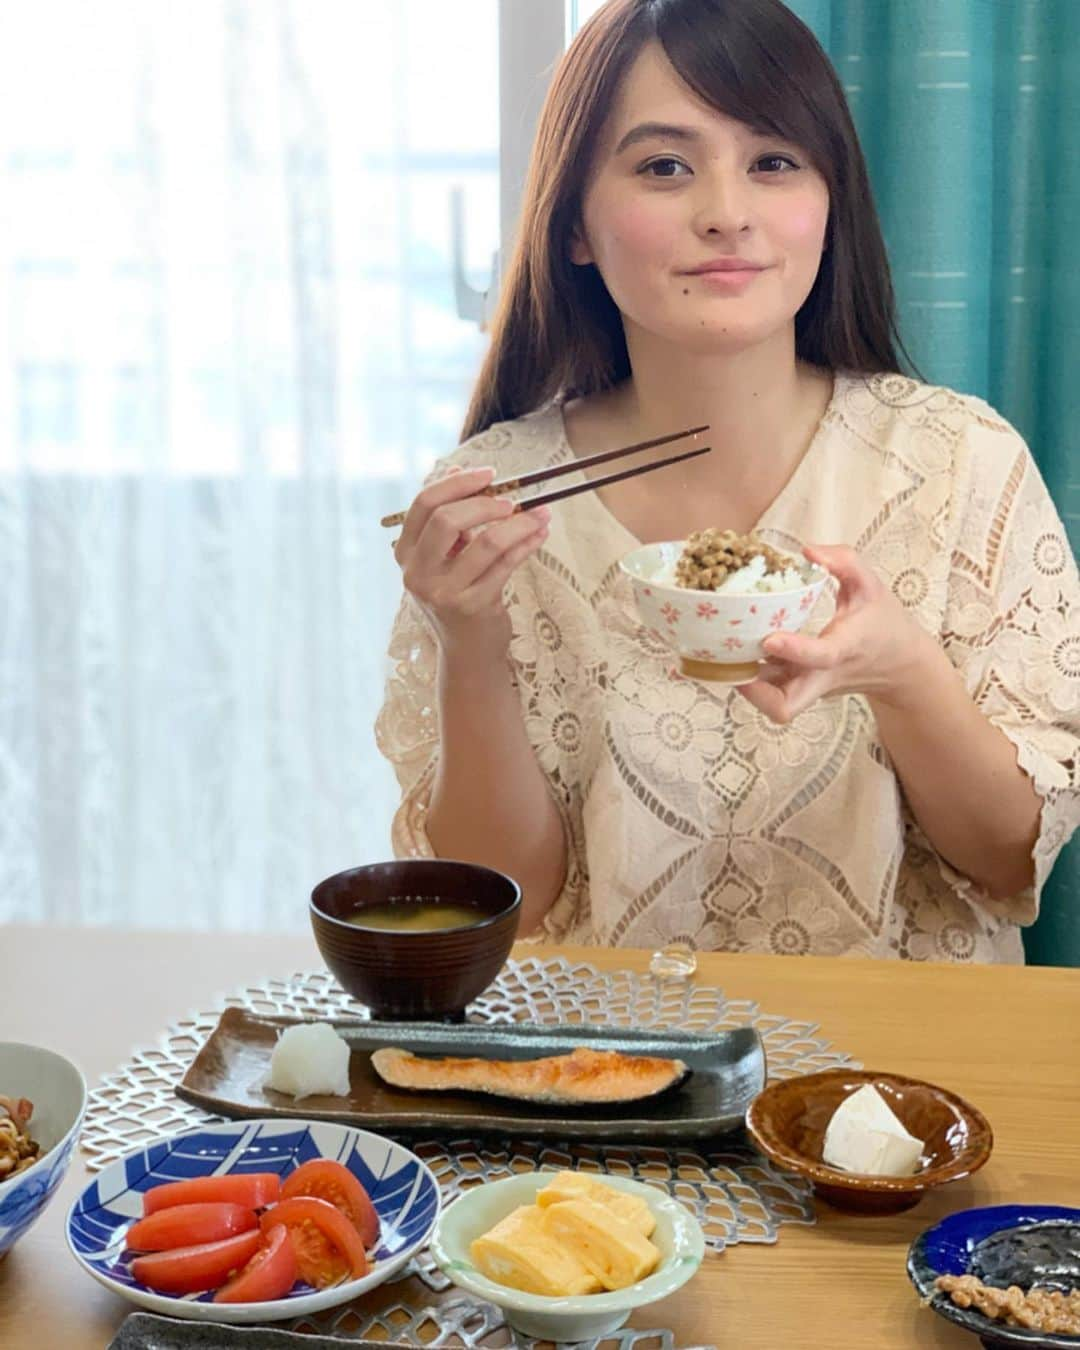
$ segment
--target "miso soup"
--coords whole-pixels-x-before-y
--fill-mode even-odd
[[[355,911],[345,919],[348,923],[361,928],[400,931],[431,931],[469,926],[488,917],[484,911],[475,905],[419,898],[409,898],[367,906]]]

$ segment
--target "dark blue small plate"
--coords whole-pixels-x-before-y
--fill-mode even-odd
[[[1080,1350],[1080,1335],[1047,1333],[1008,1327],[972,1309],[962,1309],[934,1287],[937,1276],[971,1274],[991,1285],[1005,1287],[1013,1283],[1027,1290],[1035,1284],[1064,1291],[1080,1287],[1080,1208],[1010,1205],[970,1209],[953,1214],[921,1234],[911,1245],[907,1262],[908,1275],[919,1292],[939,1315],[979,1336],[986,1348],[1024,1347],[1028,1350]]]

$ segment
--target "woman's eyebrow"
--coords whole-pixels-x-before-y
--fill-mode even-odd
[[[680,125],[654,122],[645,122],[636,126],[626,133],[619,142],[614,151],[615,155],[621,154],[625,149],[639,142],[650,139],[659,139],[689,141],[699,141],[702,134],[690,127]]]

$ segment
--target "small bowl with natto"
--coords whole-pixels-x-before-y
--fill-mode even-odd
[[[1,1042],[0,1047],[0,1091],[15,1101],[25,1098],[33,1107],[24,1131],[39,1148],[34,1162],[25,1161],[17,1171],[8,1166],[12,1161],[8,1147],[3,1148],[5,1169],[0,1177],[0,1255],[1,1259],[42,1215],[68,1171],[85,1112],[88,1088],[81,1072],[70,1060],[48,1048],[17,1042]]]
[[[477,864],[445,859],[408,859],[364,865],[334,875],[317,884],[311,895],[310,916],[315,939],[325,963],[345,991],[370,1008],[373,1016],[383,1020],[463,1021],[466,1007],[494,981],[511,951],[520,920],[521,890],[509,876]],[[458,926],[423,929],[365,927],[364,911],[377,911],[380,924],[389,910],[414,911],[420,902],[469,910],[470,918]]]
[[[620,560],[620,569],[630,580],[640,620],[654,638],[666,644],[678,655],[682,673],[691,677],[735,685],[753,681],[767,657],[761,643],[773,633],[798,631],[805,625],[829,578],[825,568],[790,554],[790,566],[799,573],[803,584],[784,590],[729,593],[686,588],[673,583],[674,568],[685,549],[685,541],[667,541],[641,545]]]
[[[810,1180],[818,1197],[835,1208],[870,1215],[894,1214],[915,1206],[927,1190],[970,1176],[985,1164],[992,1152],[993,1136],[989,1122],[976,1108],[945,1088],[897,1074],[841,1068],[772,1082],[751,1104],[746,1115],[747,1130],[753,1143],[779,1169]],[[905,1176],[878,1176],[847,1172],[823,1162],[824,1135],[834,1112],[846,1098],[867,1084],[874,1086],[908,1133],[925,1142],[915,1173]]]
[[[1022,1323],[992,1317],[962,1296],[958,1302],[938,1286],[940,1276],[973,1276],[986,1286],[1001,1291],[1011,1289],[1069,1296],[1080,1289],[1080,1208],[1051,1205],[1011,1204],[974,1208],[951,1213],[914,1239],[908,1252],[907,1271],[926,1308],[976,1336],[987,1350],[1080,1350],[1080,1331],[1047,1331],[1040,1328],[1029,1307]]]

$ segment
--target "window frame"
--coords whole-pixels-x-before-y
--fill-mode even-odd
[[[500,187],[499,272],[510,255],[538,119],[556,65],[564,52],[576,17],[577,0],[499,0],[499,173]],[[492,278],[493,289],[497,289],[499,276]]]

